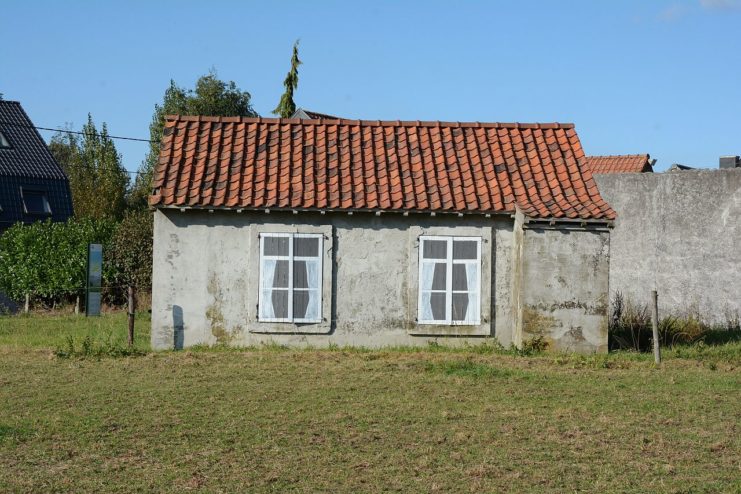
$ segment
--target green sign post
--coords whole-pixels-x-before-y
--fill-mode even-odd
[[[102,244],[88,244],[87,276],[86,305],[86,316],[100,316],[101,310],[102,263],[103,259]]]

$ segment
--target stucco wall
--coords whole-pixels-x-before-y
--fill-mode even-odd
[[[696,313],[709,322],[720,323],[741,313],[741,257],[737,248],[741,242],[741,169],[668,172],[652,174],[595,175],[601,194],[619,214],[611,235],[610,293],[612,297],[618,290],[627,298],[641,304],[649,304],[651,290],[658,290],[660,315]]]
[[[582,230],[531,228],[524,231],[522,270],[522,341],[542,336],[552,349],[571,352],[607,352],[608,294],[610,235],[607,230],[586,231]]]
[[[513,220],[507,217],[498,218],[414,215],[332,214],[305,213],[213,212],[158,210],[155,214],[152,338],[153,347],[160,349],[221,342],[242,345],[270,343],[324,346],[329,344],[373,346],[426,344],[430,340],[445,338],[445,344],[480,343],[493,336],[505,346],[521,342],[512,334],[522,313],[513,303],[512,290],[514,273],[513,253],[516,249]],[[299,328],[292,334],[264,332],[265,324],[257,321],[257,312],[258,234],[270,231],[322,232],[325,238],[325,272],[323,294],[328,309],[323,311],[324,323]],[[482,248],[481,324],[477,326],[427,327],[417,326],[418,238],[421,234],[479,236],[483,239]],[[572,258],[569,269],[587,269]],[[581,249],[572,242],[561,249]],[[601,341],[592,349],[579,348],[586,351],[601,350]],[[558,245],[562,237],[555,237],[548,242]],[[533,238],[541,234],[536,231],[527,231]]]

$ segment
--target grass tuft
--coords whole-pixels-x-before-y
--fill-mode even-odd
[[[523,372],[515,372],[514,370],[496,367],[469,359],[459,360],[426,363],[425,370],[431,373],[440,373],[449,376],[454,376],[477,379],[482,378],[508,378],[517,375],[523,376]]]

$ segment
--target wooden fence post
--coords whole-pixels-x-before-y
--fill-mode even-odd
[[[656,365],[661,363],[661,356],[659,343],[658,318],[658,298],[657,291],[653,289],[652,294],[652,318],[653,340],[653,348],[655,361]]]
[[[24,313],[27,314],[28,314],[30,309],[30,294],[28,293],[27,292],[25,296]]]
[[[135,313],[134,288],[131,284],[128,287],[128,346],[132,347],[134,343],[134,329]]]

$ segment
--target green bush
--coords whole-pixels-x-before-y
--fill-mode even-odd
[[[116,228],[116,223],[111,220],[73,220],[63,223],[54,223],[49,220],[28,225],[16,224],[0,236],[0,289],[10,297],[18,301],[23,300],[26,294],[50,302],[83,293],[86,283],[87,243],[100,243],[104,245],[104,253],[109,245]],[[104,262],[103,283],[108,284],[114,277],[112,267]]]
[[[134,211],[127,213],[117,228],[112,238],[107,258],[114,272],[115,284],[121,286],[132,285],[140,289],[148,290],[151,285],[152,265],[152,256],[153,220],[151,212],[146,211]]]
[[[50,305],[56,302],[73,301],[75,296],[84,294],[86,283],[87,248],[89,243],[103,244],[103,296],[106,303],[118,305],[126,303],[126,286],[132,284],[142,291],[148,291],[151,285],[152,259],[152,214],[146,211],[135,211],[127,214],[120,223],[109,219],[72,219],[65,223],[39,222],[28,225],[17,224],[0,235],[0,291],[20,303],[28,293],[34,301]]]

